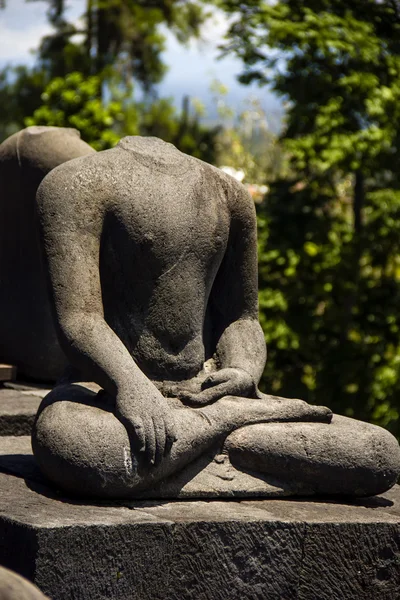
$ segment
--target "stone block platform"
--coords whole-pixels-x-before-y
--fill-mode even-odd
[[[36,413],[42,398],[49,391],[38,387],[16,385],[16,388],[0,388],[0,436],[19,436],[30,435]]]
[[[400,596],[400,490],[398,486],[383,496],[359,501],[355,503],[304,500],[144,501],[117,503],[86,503],[66,497],[49,486],[38,471],[31,454],[29,437],[0,437],[0,564],[15,570],[35,583],[53,600],[190,600],[398,600]]]

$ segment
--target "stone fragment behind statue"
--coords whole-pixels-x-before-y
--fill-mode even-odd
[[[51,127],[30,127],[6,139],[0,146],[0,362],[16,365],[21,377],[48,381],[55,380],[62,373],[66,360],[59,346],[54,329],[40,257],[34,213],[35,196],[38,186],[47,173],[65,161],[94,152],[92,148],[82,141],[77,130]]]

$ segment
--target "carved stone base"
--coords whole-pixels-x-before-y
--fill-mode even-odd
[[[39,481],[28,458],[28,438],[1,438],[0,469],[7,470],[12,465],[23,477],[0,473],[0,563],[20,573],[35,583],[51,598],[59,600],[93,600],[109,598],[116,600],[237,600],[265,600],[394,600],[399,597],[400,581],[400,486],[382,496],[350,503],[291,500],[155,501],[85,504],[66,498]]]

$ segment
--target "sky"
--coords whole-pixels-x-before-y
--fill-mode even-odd
[[[227,28],[227,21],[221,13],[216,13],[202,32],[202,41],[192,41],[188,47],[182,47],[171,34],[167,31],[167,48],[163,58],[170,69],[159,88],[160,95],[173,97],[178,107],[182,105],[182,98],[186,94],[201,101],[206,106],[206,115],[210,121],[216,118],[216,110],[210,89],[211,82],[216,78],[230,90],[225,101],[238,112],[246,106],[246,101],[249,97],[258,98],[266,113],[271,129],[277,130],[281,121],[282,113],[281,103],[273,94],[264,88],[242,86],[235,80],[241,69],[241,62],[232,56],[217,61],[219,45]],[[8,64],[31,64],[35,61],[32,51],[38,44],[41,37],[51,32],[51,28],[46,21],[46,2],[42,1],[27,2],[23,0],[7,0],[7,9],[0,11],[0,68]],[[68,0],[68,19],[77,20],[83,10],[83,0]]]

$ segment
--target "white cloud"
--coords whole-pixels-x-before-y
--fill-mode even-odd
[[[211,44],[215,47],[220,44],[229,27],[230,23],[232,19],[220,10],[215,10],[205,26],[202,33],[202,37],[205,43]]]
[[[5,9],[0,11],[0,62],[3,64],[7,62],[18,63],[29,63],[33,62],[32,50],[37,48],[42,37],[51,33],[52,29],[47,21],[46,12],[48,7],[47,3],[43,1],[29,2],[25,0],[7,0]],[[84,3],[80,0],[68,0],[67,5],[68,10],[67,15],[68,19],[76,20],[84,10]]]
[[[25,0],[8,0],[6,4],[6,9],[0,11],[0,59],[2,63],[9,62],[15,63],[22,62],[30,62],[33,60],[31,51],[37,47],[41,37],[51,32],[51,28],[46,20],[46,5],[42,2],[25,3]]]
[[[0,60],[6,62],[30,62],[32,59],[32,50],[36,48],[41,37],[50,33],[52,28],[45,24],[39,24],[23,30],[7,28],[4,23],[0,20]]]

